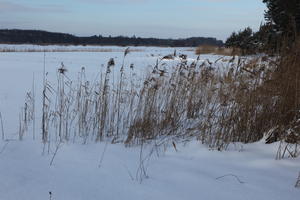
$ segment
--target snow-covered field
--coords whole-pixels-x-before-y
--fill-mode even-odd
[[[91,143],[87,145],[68,143],[62,144],[58,150],[51,166],[50,165],[55,149],[48,154],[42,155],[43,145],[39,136],[33,141],[31,135],[25,135],[23,142],[17,140],[20,109],[23,105],[26,92],[31,89],[34,81],[36,98],[41,98],[44,64],[48,73],[49,80],[55,83],[56,79],[56,72],[63,62],[68,70],[67,75],[73,81],[84,66],[89,81],[98,78],[99,73],[105,71],[107,61],[111,58],[115,59],[116,67],[120,66],[123,61],[124,47],[69,47],[49,46],[45,47],[26,45],[0,45],[0,49],[19,49],[19,52],[0,52],[0,111],[2,115],[6,141],[0,141],[0,200],[13,200],[18,199],[31,200],[50,199],[54,200],[113,199],[171,199],[176,200],[191,199],[266,200],[296,200],[300,198],[300,190],[294,187],[300,168],[300,159],[274,160],[278,144],[266,145],[262,142],[252,144],[232,146],[229,151],[225,152],[212,151],[197,142],[193,141],[186,144],[177,144],[177,152],[173,147],[154,149],[147,147],[142,152],[140,147],[125,148],[123,144]],[[150,72],[158,59],[168,54],[174,54],[174,48],[139,47],[133,47],[124,62],[128,69],[133,62],[138,84]],[[192,60],[197,57],[190,48],[176,48],[176,54],[184,53]],[[221,57],[213,55],[202,55],[200,59],[213,61]],[[39,120],[41,116],[37,114],[36,134],[39,135],[41,131]],[[41,50],[48,48],[47,53],[41,52],[24,52],[29,49]],[[177,63],[177,60],[166,61],[166,68]],[[147,159],[141,167],[141,159]],[[66,48],[71,51],[64,52]],[[53,50],[61,52],[49,52]]]
[[[116,66],[113,70],[115,76],[119,75],[120,66],[123,61],[124,52],[127,47],[96,47],[82,46],[78,49],[85,48],[109,49],[113,52],[46,52],[44,55],[44,52],[0,52],[0,110],[3,116],[6,132],[10,134],[17,132],[16,123],[19,119],[20,108],[23,106],[26,93],[31,90],[34,78],[36,95],[41,98],[43,83],[43,78],[44,62],[49,81],[55,84],[57,81],[57,69],[60,67],[62,62],[68,70],[67,75],[71,80],[76,80],[79,72],[83,66],[88,80],[93,81],[99,78],[99,73],[105,73],[107,63],[111,57],[115,60]],[[130,64],[134,63],[134,72],[137,76],[137,83],[141,83],[147,75],[153,68],[157,60],[168,54],[173,54],[175,50],[179,54],[186,54],[191,60],[197,58],[192,48],[169,48],[147,47],[131,47],[131,52],[126,56],[125,63],[125,70],[129,71]],[[4,48],[20,50],[25,49],[55,49],[59,48],[64,49],[77,49],[73,46],[63,47],[65,46],[46,46],[24,45],[0,45],[0,48]],[[206,55],[201,58],[213,61],[221,57],[216,55]],[[176,60],[166,61],[169,67],[174,65],[179,62]]]
[[[61,147],[51,167],[49,164],[53,155],[41,155],[42,149],[41,143],[37,141],[13,141],[8,143],[5,149],[0,155],[0,199],[7,200],[21,199],[26,200],[32,200],[49,199],[48,191],[51,191],[55,200],[111,199],[150,199],[156,199],[160,200],[169,199],[179,200],[188,199],[195,200],[202,199],[213,200],[217,199],[240,200],[267,200],[295,200],[299,199],[300,191],[294,187],[299,167],[299,160],[284,160],[278,161],[274,160],[274,153],[276,149],[276,145],[267,146],[261,143],[244,146],[243,152],[235,151],[223,152],[211,151],[195,142],[184,146],[178,146],[178,152],[171,148],[159,157],[153,156],[150,162],[146,164],[148,179],[144,179],[142,183],[136,179],[139,163],[139,148],[125,148],[120,144],[107,146],[100,168],[99,164],[105,147],[103,143],[86,145],[66,144]],[[6,144],[2,142],[1,147]]]

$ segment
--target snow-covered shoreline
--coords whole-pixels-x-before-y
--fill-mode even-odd
[[[0,199],[7,200],[23,199],[30,200],[50,199],[49,191],[53,200],[114,199],[171,199],[175,200],[190,199],[195,199],[265,200],[297,200],[300,195],[300,190],[294,187],[300,168],[300,158],[292,159],[274,160],[279,143],[267,145],[262,141],[251,144],[239,144],[231,145],[228,151],[212,151],[204,145],[197,141],[192,141],[185,143],[176,143],[176,150],[172,145],[159,149],[147,157],[148,153],[153,149],[152,145],[145,146],[141,155],[141,146],[135,146],[127,148],[122,144],[112,144],[104,142],[96,143],[90,140],[86,146],[78,141],[61,143],[55,155],[56,147],[54,143],[48,151],[43,152],[44,147],[41,141],[41,114],[37,113],[37,123],[35,129],[37,137],[33,141],[31,133],[26,134],[22,141],[18,141],[18,123],[20,109],[23,105],[26,92],[30,90],[34,83],[37,102],[36,106],[41,108],[44,63],[49,80],[55,85],[57,81],[57,70],[63,62],[67,69],[67,76],[72,80],[76,80],[83,66],[88,80],[94,80],[99,77],[99,72],[105,72],[106,64],[111,57],[117,63],[113,70],[113,81],[117,82],[117,74],[123,61],[125,47],[100,47],[96,52],[80,51],[88,47],[81,47],[73,52],[72,46],[67,52],[50,52],[58,46],[48,46],[49,52],[25,52],[26,49],[34,48],[40,51],[42,47],[24,45],[10,46],[20,52],[0,52],[0,111],[3,117],[5,136],[6,140],[0,142]],[[136,83],[140,83],[151,71],[157,60],[166,55],[173,54],[175,50],[177,54],[186,54],[190,63],[198,57],[188,48],[131,47],[132,51],[127,56],[125,60],[126,71],[130,70],[129,66],[133,63],[136,76]],[[204,62],[208,58],[212,63],[221,57],[214,55],[201,55],[200,59]],[[163,66],[168,69],[179,61],[175,59],[164,61]],[[143,164],[146,174],[140,174],[141,158],[148,160]],[[217,70],[223,71],[221,64]],[[0,49],[8,46],[0,45]]]
[[[49,199],[50,190],[54,200],[110,199],[155,199],[159,200],[168,199],[180,200],[185,199],[229,199],[234,200],[247,199],[264,200],[268,199],[277,200],[295,200],[299,198],[300,190],[294,187],[300,163],[299,159],[274,160],[274,153],[278,144],[266,145],[261,142],[253,144],[243,145],[243,153],[236,150],[223,152],[211,151],[197,142],[188,143],[184,146],[177,144],[178,153],[171,147],[165,152],[160,152],[160,157],[154,154],[146,165],[148,178],[139,181],[136,176],[139,165],[139,147],[126,148],[121,144],[108,144],[100,168],[99,163],[106,144],[102,143],[85,145],[79,144],[63,144],[59,150],[51,167],[50,163],[53,154],[42,155],[42,144],[38,141],[25,140],[27,141],[10,141],[0,155],[0,199],[11,200],[19,199],[26,200],[32,200]],[[1,149],[6,142],[0,142]],[[146,148],[144,157],[150,149]]]

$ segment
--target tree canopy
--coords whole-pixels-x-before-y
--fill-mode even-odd
[[[267,22],[273,25],[275,30],[278,31],[282,32],[284,34],[291,34],[291,31],[299,31],[300,27],[299,24],[300,1],[298,0],[263,0],[267,7],[267,10],[265,14],[265,18]]]
[[[279,51],[283,43],[286,46],[290,46],[298,35],[299,37],[300,31],[300,0],[261,0],[266,4],[267,8],[265,13],[265,17],[266,23],[262,24],[258,32],[253,32],[249,27],[236,33],[237,32],[233,32],[227,40],[225,44],[228,47],[233,47],[242,49],[246,53],[250,53],[262,51],[275,52]]]

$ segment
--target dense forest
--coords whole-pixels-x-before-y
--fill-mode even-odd
[[[211,45],[222,46],[223,42],[215,38],[195,37],[183,39],[167,39],[147,38],[118,36],[116,37],[106,37],[99,35],[100,36],[95,35],[90,37],[78,37],[70,34],[60,33],[56,33],[44,31],[34,30],[19,30],[15,29],[11,30],[5,29],[0,31],[0,43],[13,44],[37,44],[41,45],[46,44],[52,44],[75,45],[107,45],[130,46],[159,46],[182,47],[193,47],[201,45]]]
[[[263,0],[267,7],[265,14],[265,23],[260,25],[260,29],[256,32],[249,27],[246,28],[237,32],[233,32],[230,36],[225,43],[225,47],[232,47],[242,49],[245,54],[252,54],[260,52],[274,53],[278,53],[281,51],[286,49],[286,47],[291,47],[299,37],[300,33],[300,0]]]

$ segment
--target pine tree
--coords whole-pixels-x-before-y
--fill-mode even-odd
[[[254,43],[253,32],[251,28],[249,27],[248,27],[243,30],[239,31],[238,33],[234,32],[231,35],[226,41],[225,46],[228,47],[238,48],[242,50],[245,54],[253,52],[255,44]]]
[[[266,5],[268,9],[265,14],[265,19],[266,19],[268,23],[272,24],[274,26],[274,30],[281,33],[290,35],[293,31],[298,30],[299,30],[299,0],[263,0],[263,2],[267,4]]]

